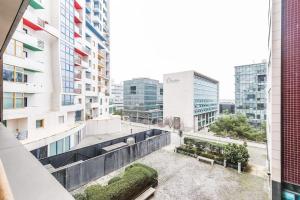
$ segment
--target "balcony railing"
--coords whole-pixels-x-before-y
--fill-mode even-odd
[[[22,131],[18,133],[17,132],[16,138],[19,140],[24,140],[28,138],[28,131]]]
[[[81,80],[82,78],[82,74],[80,73],[76,73],[74,77],[76,81],[77,80]]]
[[[6,179],[4,187],[1,181],[1,189],[3,189],[0,195],[6,194],[8,192],[13,195],[9,196],[6,196],[6,199],[31,199],[29,200],[38,199],[45,199],[43,200],[58,199],[70,200],[74,199],[71,194],[66,191],[61,184],[54,179],[53,177],[45,168],[15,137],[15,135],[1,124],[0,125],[0,153],[1,161],[3,165],[2,169],[0,173],[1,180]]]
[[[75,88],[74,91],[74,93],[79,94],[83,93],[82,92],[81,88]]]

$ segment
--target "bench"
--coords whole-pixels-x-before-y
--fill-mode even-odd
[[[197,159],[198,161],[202,161],[211,163],[212,166],[214,164],[214,160],[213,159],[205,158],[207,157],[198,156]]]
[[[155,190],[154,188],[150,187],[149,189],[145,190],[142,194],[138,196],[135,200],[146,200],[147,199],[154,194]]]

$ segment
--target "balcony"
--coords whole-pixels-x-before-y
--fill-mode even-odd
[[[82,37],[82,29],[76,26],[75,25],[74,36],[75,38]]]
[[[3,81],[3,85],[5,93],[6,92],[12,92],[27,93],[32,94],[36,93],[40,93],[44,92],[45,89],[43,84],[39,83],[23,83],[15,82]]]
[[[27,13],[26,11],[23,17],[23,24],[33,29],[34,30],[38,31],[40,30],[44,30],[45,26],[45,24],[44,20],[41,19],[36,16],[32,13],[27,11]]]
[[[80,81],[82,78],[82,74],[80,73],[75,73],[74,80],[76,81]]]
[[[30,0],[29,3],[30,6],[35,9],[44,9],[44,6],[42,0]]]
[[[14,38],[19,41],[23,43],[23,47],[29,49],[33,51],[43,51],[44,49],[44,41],[38,39],[28,34],[26,34],[22,32],[16,31],[14,34]]]
[[[96,16],[93,17],[93,22],[96,24],[100,24],[100,17]]]
[[[89,102],[87,103],[86,104],[86,109],[97,108],[99,107],[99,103],[97,102]]]
[[[81,2],[78,0],[74,0],[74,5],[75,9],[80,10],[82,9],[82,2]]]
[[[102,60],[98,60],[98,67],[99,69],[104,68],[105,68],[105,62]]]
[[[17,139],[20,140],[24,140],[28,138],[28,131],[20,131],[16,136]]]
[[[75,41],[75,52],[81,55],[82,56],[88,56],[88,54],[89,50],[87,48],[83,47],[81,43],[77,41]]]
[[[99,52],[98,50],[98,59],[105,59],[105,52],[100,50]]]
[[[12,193],[13,197],[8,199],[16,199],[14,200],[23,199],[61,199],[70,200],[74,199],[63,187],[63,186],[56,181],[53,177],[45,168],[15,137],[14,133],[10,131],[1,124],[0,127],[0,142],[1,150],[0,148],[1,166],[1,178],[6,181],[8,187],[6,188]],[[22,168],[20,171],[20,167]]]
[[[6,54],[3,55],[3,56],[5,63],[11,65],[21,67],[30,71],[37,72],[43,72],[44,70],[44,63],[39,61],[36,61],[32,59],[28,58],[22,58]]]
[[[82,20],[82,15],[77,11],[75,11],[74,16],[74,21],[76,24],[81,23],[82,23],[83,19]]]
[[[75,94],[81,94],[82,93],[82,89],[80,88],[75,88],[74,91]]]

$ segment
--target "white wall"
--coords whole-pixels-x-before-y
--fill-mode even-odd
[[[194,71],[185,71],[187,72],[182,72],[169,74],[165,74],[163,78],[163,88],[164,92],[163,97],[163,115],[164,119],[167,117],[180,117],[184,124],[185,130],[192,130],[194,127],[194,123],[193,98],[194,88],[193,83],[193,79]]]
[[[106,118],[102,118],[94,119],[86,121],[86,134],[84,135],[90,135],[107,134],[120,133],[121,129],[121,120],[120,116],[113,116]]]

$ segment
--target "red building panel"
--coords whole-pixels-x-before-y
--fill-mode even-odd
[[[283,5],[282,32],[283,32],[282,39],[282,123],[282,135],[283,145],[282,149],[283,155],[282,162],[283,181],[294,184],[300,185],[300,28],[297,26],[300,26],[300,0],[286,0],[282,1]]]

